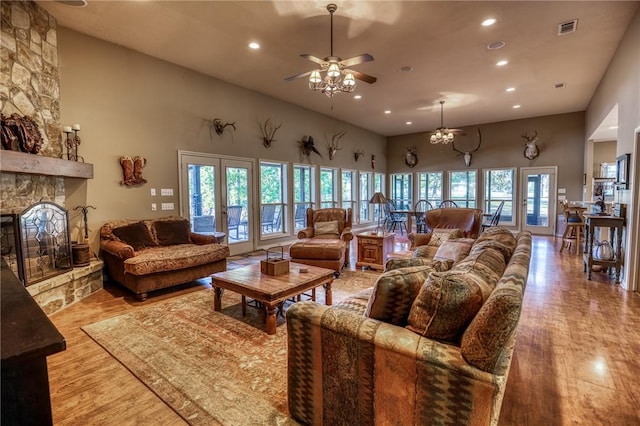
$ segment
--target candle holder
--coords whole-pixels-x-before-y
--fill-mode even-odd
[[[65,130],[64,133],[66,134],[66,138],[64,143],[67,150],[66,157],[67,155],[67,160],[75,160],[75,158],[73,154],[72,153],[72,149],[74,144],[74,140],[72,139],[70,135],[73,132]]]
[[[74,151],[74,160],[77,161],[81,161],[79,160],[82,158],[82,163],[83,161],[84,163],[84,159],[81,157],[78,156],[78,147],[81,143],[81,139],[78,135],[79,129],[73,129],[74,133],[73,145]]]

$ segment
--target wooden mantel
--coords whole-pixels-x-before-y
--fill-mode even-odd
[[[88,179],[93,179],[93,166],[92,164],[26,153],[6,150],[0,151],[0,171],[5,172],[23,173],[32,174],[58,176]]]

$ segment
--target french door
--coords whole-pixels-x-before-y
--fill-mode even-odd
[[[555,211],[556,201],[556,183],[557,167],[540,167],[538,168],[521,168],[522,202],[521,216],[522,230],[529,230],[532,234],[543,235],[553,235],[555,230],[556,215]]]
[[[224,232],[231,254],[245,253],[254,250],[253,201],[253,162],[248,160],[213,156],[209,154],[179,151],[178,155],[180,171],[180,212],[183,217],[189,218],[194,232],[203,233]]]

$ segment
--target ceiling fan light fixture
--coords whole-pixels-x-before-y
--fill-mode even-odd
[[[337,63],[331,63],[328,68],[327,73],[328,76],[332,78],[335,78],[341,75],[340,69]]]
[[[356,84],[355,79],[353,73],[348,72],[345,77],[343,81],[343,85],[347,88],[349,88],[348,92],[349,91],[352,91],[355,87]]]
[[[440,101],[441,109],[441,123],[440,127],[434,130],[429,139],[431,144],[448,144],[454,140],[454,135],[452,131],[444,126],[443,121],[443,106],[445,101]]]

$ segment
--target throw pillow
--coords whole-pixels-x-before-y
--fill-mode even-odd
[[[430,266],[415,266],[388,271],[381,275],[376,282],[365,312],[365,317],[369,317],[392,324],[404,326],[407,322],[407,318],[413,302],[421,287],[427,278],[435,270]]]
[[[136,251],[140,250],[146,247],[158,246],[157,244],[153,239],[150,231],[144,222],[136,222],[131,224],[119,227],[113,229],[113,233],[117,238],[131,246]]]
[[[501,227],[492,227],[485,230],[476,241],[472,248],[472,252],[476,251],[475,246],[486,241],[493,241],[498,244],[483,245],[495,248],[503,252],[506,261],[509,262],[510,259],[516,246],[516,239],[512,233],[508,229]]]
[[[438,247],[436,246],[427,245],[423,245],[423,246],[416,247],[413,253],[413,257],[416,258],[429,258],[429,259],[433,258],[437,251]]]
[[[455,263],[463,259],[468,255],[475,240],[468,238],[454,238],[456,239],[449,238],[440,245],[434,255],[434,260],[451,260]]]
[[[153,225],[156,233],[156,237],[160,245],[164,246],[182,244],[191,244],[190,236],[190,224],[185,220],[179,220],[177,221],[155,221]]]
[[[339,235],[339,228],[338,221],[329,221],[327,222],[315,222],[313,227],[315,235],[328,234],[334,234]]]
[[[432,246],[439,246],[445,241],[451,238],[460,238],[464,236],[463,230],[459,229],[449,229],[437,228],[433,230],[430,240],[427,245]]]

